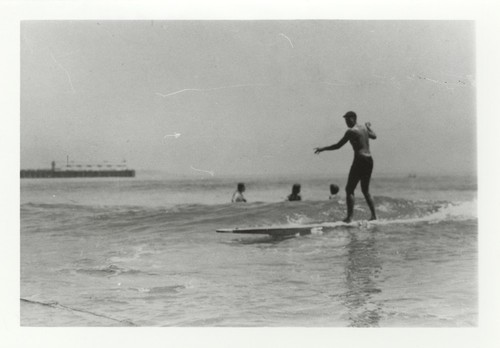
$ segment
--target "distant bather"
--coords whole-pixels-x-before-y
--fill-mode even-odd
[[[290,195],[287,197],[288,201],[300,201],[301,199],[300,191],[301,189],[301,185],[299,184],[294,184],[292,187],[292,191]]]
[[[339,191],[339,187],[337,185],[333,184],[331,184],[330,187],[330,195],[329,199],[333,199]]]
[[[244,196],[243,195],[244,190],[245,192],[245,187],[244,183],[238,183],[237,188],[237,189],[233,194],[232,198],[232,202],[247,202]]]

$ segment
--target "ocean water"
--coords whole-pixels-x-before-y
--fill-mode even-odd
[[[472,327],[477,325],[478,299],[476,178],[470,177],[374,177],[371,189],[379,218],[377,222],[368,222],[369,211],[358,188],[356,192],[355,223],[350,225],[335,223],[345,217],[345,195],[342,191],[332,200],[327,199],[329,183],[345,184],[345,178],[246,178],[248,204],[229,204],[239,178],[197,177],[173,180],[159,175],[140,175],[135,178],[69,179],[26,179],[21,181],[21,279],[20,310],[22,326],[161,326],[206,327]],[[214,231],[219,228],[280,225],[297,225],[323,222],[325,228],[308,235],[279,238],[262,235],[221,234]],[[303,202],[284,202],[294,182],[301,182]]]

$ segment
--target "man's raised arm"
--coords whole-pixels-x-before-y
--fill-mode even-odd
[[[378,138],[377,137],[375,133],[371,128],[371,124],[370,122],[366,122],[365,125],[368,132],[369,138],[374,139]]]

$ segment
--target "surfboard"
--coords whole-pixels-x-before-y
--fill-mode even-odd
[[[227,228],[216,229],[217,233],[247,234],[254,235],[267,235],[279,237],[284,236],[304,235],[316,233],[321,233],[325,229],[329,230],[337,228],[347,228],[358,227],[363,224],[360,222],[345,223],[341,221],[337,221],[335,222],[328,222],[320,224],[308,225],[289,226],[291,225],[280,226],[247,227]]]
[[[304,235],[322,231],[323,226],[319,225],[304,225],[302,226],[278,226],[256,227],[249,227],[227,228],[217,229],[216,232],[221,233],[249,234],[255,234],[259,235],[265,234],[273,236],[283,236]]]

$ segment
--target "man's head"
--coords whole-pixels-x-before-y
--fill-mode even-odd
[[[344,117],[346,123],[349,128],[353,127],[356,123],[357,119],[357,117],[356,113],[352,111],[348,111],[343,117]]]
[[[244,192],[245,190],[245,184],[243,183],[238,183],[237,186],[237,190],[240,192]]]
[[[332,195],[336,195],[339,191],[339,187],[337,185],[333,184],[331,184],[330,187],[330,192]]]

